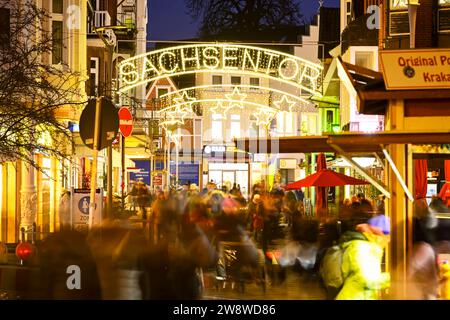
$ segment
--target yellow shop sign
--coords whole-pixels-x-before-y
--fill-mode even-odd
[[[417,49],[413,50],[386,50],[380,51],[380,58],[383,75],[387,90],[400,90],[423,89],[450,89],[450,49],[434,49],[426,50]]]

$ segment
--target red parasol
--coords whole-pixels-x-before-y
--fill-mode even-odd
[[[290,184],[285,186],[285,190],[294,190],[299,189],[302,187],[313,187],[311,186],[322,187],[342,186],[347,185],[356,185],[371,184],[364,180],[355,178],[342,174],[336,172],[332,170],[327,169],[323,169],[310,175],[303,179]]]

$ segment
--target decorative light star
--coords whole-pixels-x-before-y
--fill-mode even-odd
[[[243,109],[243,105],[242,102],[244,101],[247,96],[247,94],[241,93],[238,87],[235,87],[232,92],[233,93],[225,94],[226,98],[230,101],[228,110],[234,107],[236,107],[242,109]],[[236,101],[240,101],[241,103],[237,103]]]
[[[181,125],[184,124],[184,119],[190,114],[189,109],[188,109],[182,105],[177,105],[171,110],[166,111],[166,114],[168,118],[168,123],[176,124],[176,123]]]
[[[267,108],[259,108],[256,113],[252,114],[255,118],[254,122],[259,126],[260,125],[269,126],[272,120],[276,114],[277,112],[276,110]]]
[[[216,105],[210,109],[211,113],[222,114],[225,120],[227,117],[227,112],[233,107],[229,105],[226,107],[224,106],[222,101],[218,101]]]
[[[197,99],[194,97],[190,97],[187,92],[188,91],[183,91],[183,92],[181,96],[173,99],[175,102],[178,109],[181,107],[185,109],[190,109],[188,110],[192,111],[192,105]]]
[[[192,103],[198,99],[190,97],[186,91],[184,91],[181,96],[173,99],[176,104],[168,107],[162,110],[169,119],[163,122],[171,125],[178,124],[183,125],[186,117],[193,112],[192,107]]]
[[[280,111],[284,111],[288,109],[289,109],[289,112],[292,112],[293,108],[295,107],[296,103],[295,101],[290,101],[285,94],[284,96],[283,94],[282,98],[274,102],[274,104]]]

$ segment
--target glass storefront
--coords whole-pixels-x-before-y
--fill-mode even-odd
[[[249,190],[249,163],[209,163],[208,168],[208,181],[213,182],[221,189],[225,185],[229,191],[233,186],[235,184],[240,187],[242,193],[246,198]]]

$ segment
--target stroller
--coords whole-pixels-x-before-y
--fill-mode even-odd
[[[240,242],[220,241],[219,246],[219,258],[217,266],[216,285],[216,289],[218,290],[221,283],[223,288],[225,288],[227,283],[231,283],[232,290],[237,285],[239,291],[243,293],[245,290],[245,283],[257,282],[265,293],[265,275],[263,263],[261,263],[261,258],[259,252],[251,240],[245,240]]]

